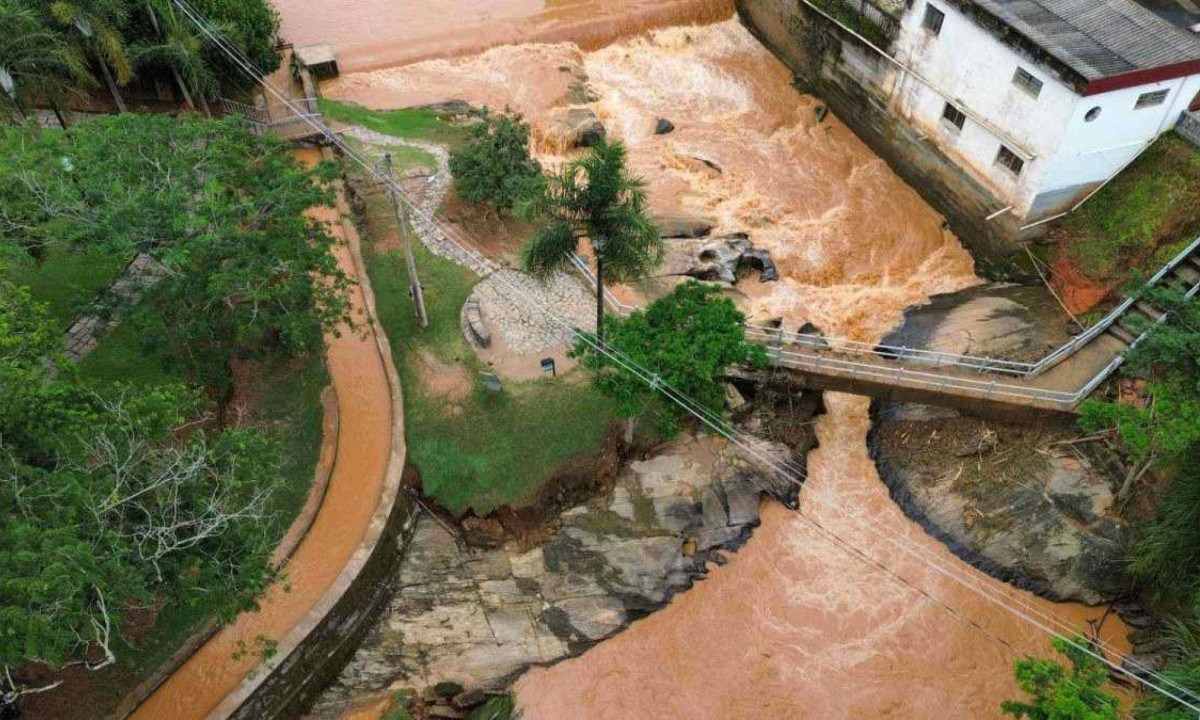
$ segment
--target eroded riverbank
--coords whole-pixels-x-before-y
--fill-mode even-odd
[[[775,505],[764,507],[762,525],[735,560],[665,608],[576,659],[527,673],[515,686],[526,718],[931,717],[995,717],[1001,700],[1016,695],[1010,664],[1022,654],[1046,652],[1048,638],[1037,627],[993,603],[995,597],[1064,631],[1082,631],[1104,611],[1049,603],[990,578],[957,559],[894,506],[866,451],[867,400],[831,394],[818,427],[822,447],[810,457],[810,476],[801,496],[802,516]],[[789,327],[811,322],[829,334],[874,341],[899,322],[906,307],[977,283],[970,258],[936,214],[836,119],[819,114],[820,100],[791,89],[789,73],[736,22],[669,29],[590,52],[569,43],[499,47],[476,56],[439,60],[344,78],[325,88],[329,96],[377,107],[397,107],[456,98],[496,107],[510,105],[527,115],[541,138],[551,137],[555,116],[564,106],[586,106],[629,145],[632,167],[646,178],[655,210],[707,215],[716,221],[714,234],[746,232],[757,247],[769,248],[782,280],[741,288],[743,304],[758,318],[783,318]],[[653,133],[657,118],[670,119],[676,129],[666,136]],[[1120,625],[1108,622],[1112,640],[1123,640]],[[553,143],[542,143],[543,158],[553,160]]]

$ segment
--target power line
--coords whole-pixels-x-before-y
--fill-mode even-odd
[[[803,483],[802,473],[792,462],[775,458],[756,447],[757,439],[733,429],[721,418],[665,383],[656,375],[613,347],[598,344],[586,333],[580,331],[560,316],[554,310],[499,274],[496,279],[532,307],[562,326],[583,343],[641,381],[645,382],[698,419],[705,425],[792,482]],[[342,140],[330,128],[297,109],[290,99],[266,80],[265,75],[234,46],[224,39],[184,0],[172,0],[180,9],[215,45],[229,56],[240,68],[345,154],[394,190],[411,211],[442,235],[468,257],[472,257],[493,271],[500,268],[482,253],[455,237],[431,215],[409,198],[405,190],[391,179],[382,176],[373,165]],[[1185,700],[1075,641],[1073,637],[1060,634],[1023,612],[1008,605],[1005,600],[1011,601],[1041,617],[1050,624],[1069,628],[1063,621],[1028,604],[1022,599],[1006,595],[1000,600],[974,578],[955,568],[948,568],[938,561],[929,561],[871,525],[869,520],[849,513],[842,516],[894,547],[1028,623],[1076,647],[1112,669],[1199,713],[1200,707]],[[1140,667],[1127,658],[1126,662],[1160,680],[1195,700],[1200,700],[1200,695],[1147,668]],[[845,548],[854,547],[801,511],[800,517],[834,537]],[[896,575],[898,579],[912,591],[928,598],[928,593]],[[815,496],[806,499],[830,509],[833,505]],[[864,555],[860,549],[850,553]]]

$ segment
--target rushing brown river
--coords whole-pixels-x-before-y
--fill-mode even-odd
[[[755,317],[782,316],[790,327],[809,320],[829,334],[874,341],[899,321],[906,306],[977,283],[971,259],[932,209],[833,116],[817,121],[818,98],[798,95],[790,86],[791,75],[733,19],[699,27],[671,27],[597,47],[614,36],[683,20],[710,21],[711,3],[610,2],[598,18],[592,2],[502,2],[486,13],[467,3],[361,2],[279,0],[289,38],[298,43],[329,39],[346,52],[347,66],[374,67],[419,56],[434,60],[344,77],[324,87],[325,95],[377,107],[395,107],[455,98],[495,107],[512,106],[532,120],[541,150],[550,154],[554,108],[568,102],[575,77],[585,74],[597,98],[589,103],[613,135],[629,143],[632,165],[646,179],[655,209],[703,213],[719,219],[718,232],[747,231],[756,245],[770,249],[783,275],[781,282],[751,286],[744,301]],[[996,601],[1061,631],[1083,631],[1103,611],[1047,602],[998,582],[963,563],[904,516],[891,500],[866,452],[867,399],[830,393],[802,495],[803,515],[772,505],[750,543],[726,566],[661,610],[574,660],[527,673],[515,686],[526,720],[662,718],[986,718],[999,716],[999,701],[1017,694],[1010,667],[1020,655],[1047,652],[1047,634]],[[318,22],[304,9],[336,4],[344,13]],[[1107,639],[1123,645],[1123,628],[1112,618],[1104,625]],[[666,137],[653,135],[654,121],[669,118],[678,128]],[[492,47],[499,41],[556,41]],[[377,23],[359,17],[375,8]],[[400,18],[427,18],[404,26]]]

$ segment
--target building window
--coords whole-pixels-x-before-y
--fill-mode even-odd
[[[1140,94],[1136,102],[1134,110],[1141,109],[1160,105],[1164,103],[1169,93],[1169,90],[1161,90]]]
[[[959,130],[963,129],[966,117],[965,114],[948,101],[943,110],[942,119]]]
[[[1039,96],[1043,86],[1043,82],[1024,69],[1018,67],[1012,79],[1013,84],[1020,88],[1034,98]]]
[[[1024,160],[1006,146],[1001,145],[998,152],[995,162],[1016,176],[1022,172],[1024,164]]]
[[[930,4],[926,6],[924,17],[922,23],[922,27],[935,35],[939,35],[945,18],[945,13],[937,8]]]

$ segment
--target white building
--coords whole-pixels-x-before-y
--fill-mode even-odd
[[[908,0],[885,17],[879,12],[864,12],[864,19],[879,18],[890,41],[884,56],[850,44],[843,46],[843,60],[848,68],[861,67],[864,79],[876,85],[884,71],[891,111],[903,117],[1010,208],[1018,221],[1027,225],[1069,209],[1134,159],[1160,134],[1172,128],[1200,91],[1200,40],[1128,0]],[[869,0],[845,0],[856,8],[871,10]]]

